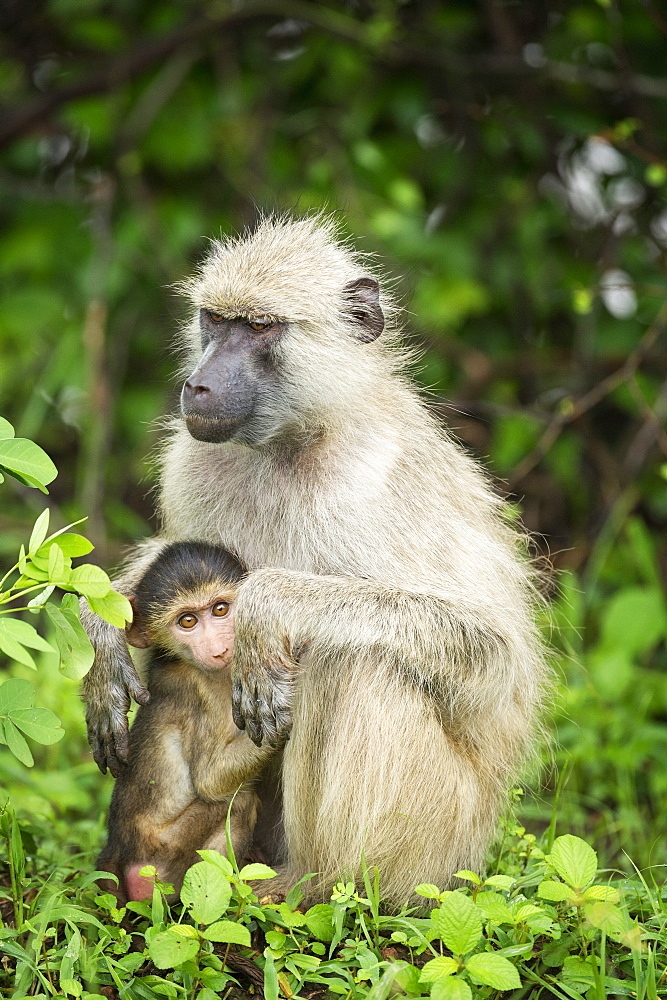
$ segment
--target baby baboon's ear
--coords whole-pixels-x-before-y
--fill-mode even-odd
[[[384,329],[385,321],[379,298],[379,283],[372,277],[362,277],[347,284],[343,289],[346,302],[344,310],[346,316],[352,320],[356,328],[354,334],[357,339],[365,343],[369,343],[377,339]]]
[[[126,639],[128,643],[138,648],[149,648],[152,644],[146,631],[145,623],[141,622],[136,604],[136,600],[133,596],[128,598],[133,608],[133,621],[125,626]]]

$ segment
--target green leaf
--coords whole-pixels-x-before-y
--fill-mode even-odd
[[[5,731],[5,736],[6,744],[12,753],[24,764],[29,767],[33,766],[34,760],[29,747],[25,739],[12,722],[10,718],[4,719]]]
[[[7,630],[0,626],[0,650],[8,656],[16,661],[36,670],[36,665],[31,655]]]
[[[512,888],[516,881],[516,879],[506,875],[499,875],[494,875],[484,880],[484,885],[488,885],[508,891]]]
[[[39,516],[34,524],[29,543],[28,550],[31,554],[38,550],[47,535],[49,523],[50,512],[47,507]]]
[[[460,976],[443,978],[435,982],[431,990],[431,1000],[471,1000],[472,994],[469,986]]]
[[[311,934],[319,940],[328,943],[333,939],[334,933],[333,919],[334,911],[333,907],[329,904],[315,904],[307,910],[304,916],[306,925]]]
[[[417,885],[414,891],[418,894],[427,898],[435,899],[439,899],[442,891],[434,884],[427,884],[425,883]]]
[[[583,894],[583,898],[587,902],[602,901],[614,903],[618,903],[620,899],[620,895],[618,891],[611,886],[593,885],[588,887]]]
[[[60,670],[68,678],[78,680],[84,677],[94,662],[94,650],[86,633],[81,624],[77,614],[71,607],[65,606],[61,609],[50,603],[46,603],[45,609],[55,629],[55,637],[61,659]]]
[[[245,880],[258,879],[269,879],[275,877],[277,874],[275,870],[266,865],[258,863],[245,865],[240,871],[240,878]]]
[[[50,544],[47,570],[49,581],[59,584],[66,584],[70,577],[71,564],[68,566],[65,557],[56,541]]]
[[[54,652],[53,648],[36,630],[33,626],[23,620],[2,616],[0,619],[0,631],[3,631],[22,644],[31,648],[47,652]]]
[[[459,892],[453,892],[444,899],[440,908],[432,916],[434,926],[437,934],[444,942],[448,949],[457,955],[467,954],[477,945],[482,932],[481,916],[471,899]]]
[[[570,901],[576,898],[576,893],[571,887],[563,883],[552,880],[545,880],[538,886],[537,893],[538,897],[547,900],[555,902],[564,901]]]
[[[251,943],[251,939],[249,929],[242,924],[229,920],[221,920],[213,923],[203,932],[204,939],[214,942],[230,943],[250,947]]]
[[[475,873],[469,870],[460,870],[455,873],[455,877],[470,881],[477,885],[481,885],[482,881],[479,876]]]
[[[85,564],[72,570],[69,580],[69,585],[79,593],[87,597],[91,597],[96,599],[105,597],[111,589],[111,582],[107,574],[99,567],[92,564]]]
[[[148,948],[149,954],[156,967],[161,969],[170,968],[176,968],[196,956],[199,950],[199,940],[195,938],[187,938],[177,934],[171,929],[157,934],[151,940]]]
[[[46,708],[15,709],[11,714],[11,718],[15,725],[26,735],[43,745],[49,745],[58,742],[65,734],[58,717]]]
[[[505,899],[500,893],[485,891],[478,894],[474,903],[482,913],[485,919],[497,926],[506,923],[513,923],[514,919],[513,915]]]
[[[546,856],[546,860],[562,879],[575,888],[583,889],[594,878],[597,871],[597,856],[594,850],[582,839],[572,835],[568,834],[558,837],[554,842],[551,854]]]
[[[90,553],[94,548],[93,544],[86,538],[80,534],[69,532],[61,533],[53,537],[57,539],[57,543],[65,556],[71,558],[79,557]],[[39,554],[43,555],[49,550],[45,544]]]
[[[44,606],[52,594],[55,589],[55,585],[49,585],[39,592],[28,602],[27,607],[31,609],[37,609]]]
[[[500,955],[488,952],[472,955],[465,964],[468,971],[475,980],[482,984],[498,990],[520,989],[521,981],[517,969],[509,960]]]
[[[86,597],[92,611],[114,626],[123,628],[127,622],[131,622],[133,615],[132,606],[128,598],[112,590],[102,598]]]
[[[223,871],[207,862],[203,861],[192,866],[186,873],[180,895],[181,901],[190,911],[193,918],[197,923],[208,924],[220,917],[226,910],[229,904],[231,896],[231,886]]]
[[[45,485],[51,482],[57,475],[57,468],[49,457],[40,447],[30,440],[21,438],[0,439],[0,466],[10,474],[24,481],[29,481],[27,485],[34,485],[46,492]]]
[[[436,982],[438,979],[452,975],[458,971],[459,965],[456,960],[448,956],[440,956],[427,962],[423,967],[419,978],[421,983]]]
[[[79,998],[84,990],[80,982],[70,978],[60,978],[60,988],[65,994]]]
[[[278,977],[273,958],[270,954],[266,954],[264,968],[264,985],[263,989],[265,1000],[278,1000],[280,991]]]
[[[227,857],[214,850],[206,849],[202,849],[197,852],[204,861],[217,867],[226,875],[231,877],[234,872],[233,868]]]
[[[10,422],[4,418],[0,416],[0,438],[2,439],[13,438],[15,435],[14,429]]]
[[[17,678],[11,678],[0,685],[0,715],[5,715],[15,710],[32,708],[34,706],[35,694],[32,684],[28,680]]]

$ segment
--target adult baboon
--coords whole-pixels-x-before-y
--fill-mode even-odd
[[[284,753],[283,786],[287,854],[280,889],[309,872],[320,873],[307,887],[308,900],[321,899],[341,872],[358,877],[360,856],[380,869],[383,894],[391,905],[401,905],[420,880],[446,885],[456,869],[480,867],[506,787],[532,740],[546,670],[531,614],[532,590],[521,537],[509,524],[483,473],[437,422],[404,374],[396,309],[364,259],[339,240],[329,219],[267,219],[244,237],[217,241],[197,274],[181,286],[195,308],[184,334],[192,371],[182,391],[182,418],[176,421],[162,458],[161,510],[164,538],[214,541],[233,551],[250,572],[238,591],[234,661],[235,719],[255,741],[279,742],[294,725]],[[130,696],[145,696],[126,652],[123,633],[98,621],[90,630],[99,657],[85,684],[90,735],[96,761],[118,768],[125,751],[124,716]],[[155,541],[119,582],[127,592],[140,575]]]

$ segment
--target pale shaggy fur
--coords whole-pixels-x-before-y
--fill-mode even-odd
[[[360,343],[347,313],[343,286],[372,272],[365,259],[338,240],[332,223],[322,219],[269,218],[240,239],[216,242],[198,274],[183,286],[195,305],[231,315],[270,315],[290,324],[276,351],[280,378],[262,393],[253,445],[198,443],[178,420],[164,451],[160,506],[166,539],[199,539],[227,546],[251,571],[240,587],[236,611],[235,668],[246,684],[279,649],[303,649],[294,700],[293,731],[284,756],[284,812],[288,858],[282,885],[289,885],[310,871],[321,875],[308,884],[308,901],[322,899],[341,872],[359,877],[360,856],[380,868],[383,894],[394,907],[407,900],[418,881],[446,885],[457,868],[479,868],[503,801],[503,792],[532,743],[547,674],[533,619],[534,594],[522,536],[505,522],[503,507],[480,468],[442,428],[402,372],[397,308],[383,295],[387,328],[375,343]],[[102,679],[88,684],[98,711],[89,712],[94,728],[115,728],[99,711]],[[184,336],[192,368],[201,354],[194,320]]]

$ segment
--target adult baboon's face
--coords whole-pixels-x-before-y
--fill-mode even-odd
[[[275,364],[271,350],[284,331],[286,325],[267,316],[228,317],[209,309],[200,309],[200,329],[204,353],[197,367],[184,384],[181,395],[181,408],[189,432],[197,440],[212,443],[220,443],[234,439],[244,439],[257,411],[261,395],[275,382]]]

